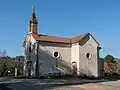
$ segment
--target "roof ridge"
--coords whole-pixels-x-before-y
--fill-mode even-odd
[[[46,35],[39,34],[38,36],[45,36],[52,37],[61,38],[70,39],[70,37],[62,37],[58,36]]]

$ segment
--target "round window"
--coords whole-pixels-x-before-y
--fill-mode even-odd
[[[91,59],[92,55],[90,53],[86,53],[86,57],[87,59]]]
[[[54,57],[57,58],[59,57],[59,53],[58,52],[54,52]]]

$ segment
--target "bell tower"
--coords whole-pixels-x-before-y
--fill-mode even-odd
[[[31,19],[29,23],[28,29],[28,33],[38,34],[38,23],[35,13],[35,6],[32,10],[32,15]]]

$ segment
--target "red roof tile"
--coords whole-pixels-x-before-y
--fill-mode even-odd
[[[50,42],[54,42],[58,43],[56,42],[61,43],[74,43],[78,42],[84,37],[90,34],[88,33],[83,35],[82,35],[74,37],[75,38],[66,38],[53,36],[41,35],[36,34],[32,34],[32,36],[33,36],[35,40],[46,41]]]

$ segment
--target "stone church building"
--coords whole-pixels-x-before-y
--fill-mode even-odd
[[[85,33],[85,34],[70,38],[59,37],[46,35],[40,34],[38,34],[38,22],[36,17],[34,8],[33,8],[31,20],[30,20],[28,28],[28,34],[27,34],[23,43],[24,52],[25,56],[24,67],[24,74],[35,77],[33,76],[43,76],[47,75],[51,72],[57,71],[64,75],[65,74],[85,75],[92,76],[99,76],[103,75],[103,68],[101,64],[101,62],[99,58],[99,52],[101,48],[100,45],[93,36],[89,33]]]

